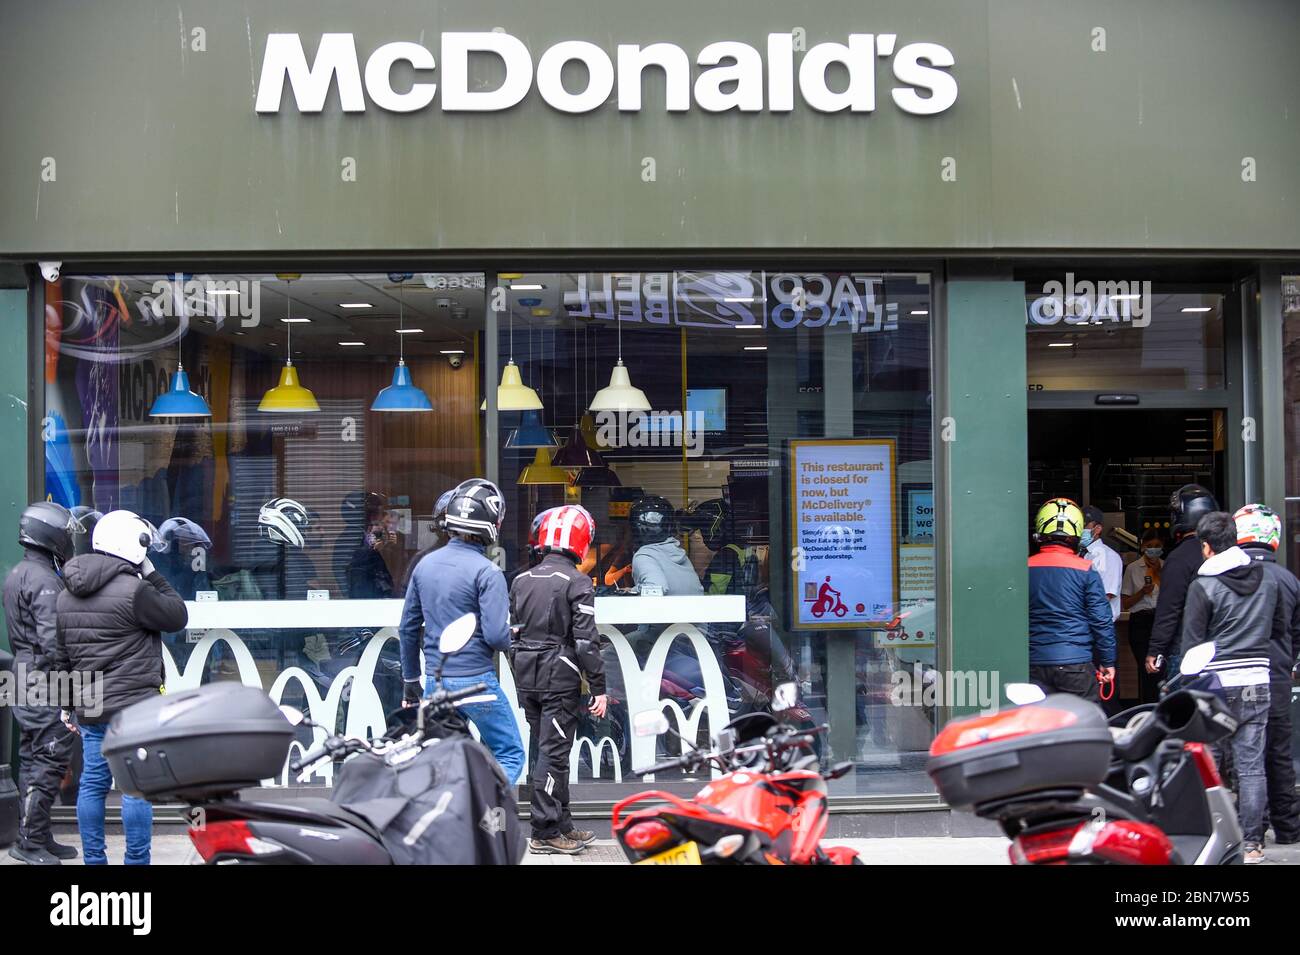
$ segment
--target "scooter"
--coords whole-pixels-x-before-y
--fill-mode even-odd
[[[189,836],[203,864],[318,864],[389,865],[395,862],[371,807],[320,797],[299,797],[281,802],[248,802],[233,794],[191,803]],[[493,699],[484,683],[449,693],[440,688],[441,666],[435,680],[439,689],[411,710],[399,711],[397,728],[376,739],[332,735],[288,766],[295,775],[325,759],[338,760],[364,753],[391,769],[417,757],[422,749],[453,737],[469,739],[466,725],[456,710],[467,703]],[[440,635],[439,647],[443,660],[463,648],[475,632],[475,616],[469,613],[450,624]],[[357,764],[345,761],[336,777],[335,794],[346,789],[350,771]],[[301,713],[289,707],[279,708],[293,725],[312,726]],[[515,814],[514,804],[504,807],[505,814]]]
[[[997,821],[1011,841],[1010,858],[1013,864],[1221,865],[1242,863],[1244,844],[1232,797],[1220,777],[1208,745],[1232,736],[1238,724],[1222,699],[1217,675],[1203,673],[1215,653],[1212,642],[1188,650],[1179,675],[1165,685],[1161,701],[1129,709],[1105,721],[1094,704],[1046,694],[1033,684],[1010,684],[1006,695],[1019,706],[988,717],[976,717],[950,724],[935,738],[928,770],[947,801],[968,803],[979,816]],[[1100,755],[1095,784],[1085,778],[1094,753]],[[1103,733],[1091,736],[1092,710]],[[991,781],[1001,775],[1005,794]]]
[[[820,845],[828,824],[826,781],[846,775],[854,765],[845,761],[822,773],[812,748],[816,732],[801,732],[780,718],[797,703],[795,683],[779,685],[773,699],[774,714],[755,712],[739,717],[717,734],[712,750],[690,749],[680,757],[637,771],[641,775],[681,768],[692,771],[716,767],[724,772],[689,801],[663,790],[650,790],[620,801],[613,809],[612,829],[632,864],[669,865],[755,864],[760,865],[862,864],[854,849]],[[642,737],[671,732],[663,711],[646,711],[633,717],[634,732]],[[675,733],[684,748],[693,744]]]

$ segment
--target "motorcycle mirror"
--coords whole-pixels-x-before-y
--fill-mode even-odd
[[[1010,683],[1005,688],[1005,694],[1008,700],[1017,705],[1025,705],[1040,702],[1046,698],[1046,693],[1037,685],[1030,683]]]
[[[644,738],[664,734],[669,728],[667,716],[661,711],[647,711],[637,713],[633,719],[633,731],[635,736]]]
[[[798,685],[792,682],[786,682],[778,685],[775,689],[772,700],[772,709],[777,712],[785,711],[794,707],[798,700]]]
[[[278,708],[292,726],[298,726],[303,724],[305,720],[305,715],[299,710],[293,707],[286,705],[282,705]]]
[[[1179,669],[1181,674],[1185,676],[1193,676],[1203,671],[1215,657],[1216,649],[1213,642],[1207,641],[1193,647],[1184,654]]]
[[[444,628],[440,635],[439,642],[439,650],[442,655],[449,655],[460,651],[471,639],[477,626],[477,620],[475,614],[467,613],[453,621]]]

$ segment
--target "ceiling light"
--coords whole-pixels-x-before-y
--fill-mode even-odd
[[[428,412],[433,410],[433,405],[425,392],[414,385],[409,368],[405,365],[404,354],[399,337],[399,361],[394,371],[391,385],[381,390],[372,403],[370,410],[378,412]],[[419,331],[404,329],[404,287],[401,283],[412,276],[406,275],[389,275],[399,286],[399,327],[396,331],[400,335],[406,331]]]
[[[1197,307],[1188,306],[1181,309],[1182,313],[1207,313],[1213,310],[1211,306],[1195,306]]]
[[[440,354],[445,355],[462,355],[466,352],[462,349],[449,349],[447,350],[440,350]]]
[[[237,296],[241,293],[235,289],[208,289],[207,294],[215,296],[219,295],[226,296]]]
[[[917,310],[911,310],[909,314],[913,316],[927,316],[930,312],[926,309],[919,309]]]
[[[744,330],[753,330],[762,329],[765,327],[760,323],[746,323],[744,324],[738,324],[731,327]]]
[[[292,324],[311,323],[310,319],[301,317],[297,318],[291,318],[287,317],[281,319],[281,322],[287,324]]]
[[[543,290],[544,286],[540,284],[511,284],[511,290],[518,291]]]
[[[339,341],[337,344],[344,347],[353,347],[364,346],[366,343],[362,341]]]
[[[754,301],[753,297],[725,297],[723,302],[732,303],[750,303]]]
[[[1075,343],[1071,342],[1052,342],[1048,343],[1048,347],[1055,348],[1074,347]]]
[[[768,346],[744,346],[743,350],[748,351],[766,351]]]
[[[373,305],[369,303],[340,303],[338,307],[346,309],[368,309],[373,307]]]
[[[296,368],[292,364],[291,328],[287,331],[286,344],[286,362],[282,369],[278,384],[267,391],[264,395],[257,410],[266,413],[313,413],[321,411],[313,392],[301,385]],[[297,273],[278,273],[277,275],[286,282],[286,317],[291,311],[292,301],[289,291],[289,283],[295,278],[299,277]]]
[[[1114,301],[1134,300],[1139,300],[1140,295],[1133,293],[1129,293],[1125,294],[1115,294],[1109,297]]]
[[[421,333],[425,330],[421,328],[400,328],[395,330],[397,334],[402,335]]]

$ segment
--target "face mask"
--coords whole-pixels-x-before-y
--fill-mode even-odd
[[[1162,556],[1163,551],[1163,547],[1153,547],[1145,549],[1146,556],[1152,558],[1158,558]]]
[[[1080,546],[1084,548],[1089,547],[1094,540],[1094,536],[1091,529],[1085,529],[1080,538]]]

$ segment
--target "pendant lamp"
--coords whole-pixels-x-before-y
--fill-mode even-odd
[[[614,470],[607,466],[581,469],[574,484],[579,488],[621,487],[621,482]]]
[[[581,435],[588,448],[595,450],[600,450],[601,444],[593,417],[589,411],[583,414],[580,420],[579,425]]]
[[[618,320],[618,360],[611,373],[610,384],[596,393],[588,407],[593,411],[612,411],[616,412],[649,411],[652,407],[643,391],[632,386],[627,369],[622,360],[621,341],[621,320]]]
[[[181,358],[181,334],[178,329],[177,345],[178,349],[178,361],[177,370],[171,377],[169,390],[159,395],[153,404],[149,413],[150,417],[196,418],[211,417],[212,413],[204,398],[191,390],[188,375],[184,370]],[[176,297],[180,316],[185,317],[184,302],[178,289]]]
[[[570,434],[566,443],[553,457],[553,465],[568,469],[604,468],[606,464],[599,454],[588,446],[584,438],[580,425],[575,425]]]
[[[516,482],[520,485],[569,485],[570,477],[567,471],[553,465],[549,451],[545,448],[537,448],[533,462],[524,468]]]
[[[425,392],[414,385],[410,372],[404,361],[404,287],[403,283],[411,275],[389,275],[390,279],[398,283],[399,297],[399,361],[394,371],[392,384],[379,392],[371,406],[371,411],[382,412],[427,412],[433,410],[433,405]]]
[[[544,407],[537,392],[523,383],[518,367],[513,360],[513,311],[507,302],[509,321],[509,341],[510,355],[507,364],[503,370],[497,392],[497,411],[517,411],[540,410]],[[487,404],[485,399],[480,410],[486,410]]]
[[[558,444],[550,429],[544,426],[539,412],[535,410],[524,411],[521,417],[519,427],[511,431],[505,443],[505,448],[514,449],[557,448]]]
[[[279,383],[265,393],[258,407],[258,412],[277,413],[315,413],[321,410],[313,393],[300,384],[298,373],[292,362],[291,333],[292,323],[286,323],[286,362],[281,371]],[[291,317],[291,298],[288,291],[288,285],[294,276],[279,275],[286,281],[286,319]]]

